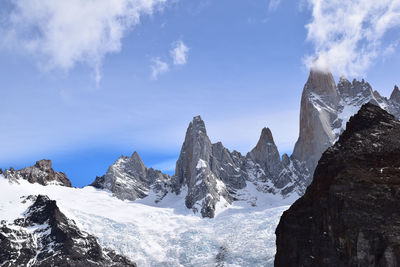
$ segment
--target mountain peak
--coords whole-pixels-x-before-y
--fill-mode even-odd
[[[141,167],[142,165],[145,169],[145,166],[141,158],[137,152],[135,150],[131,157],[132,161],[140,165]]]
[[[38,161],[35,163],[35,167],[36,167],[43,171],[47,171],[50,170],[52,165],[51,160],[41,159],[43,160]]]
[[[400,103],[400,91],[397,85],[395,85],[390,97],[390,100],[392,100],[396,102]]]
[[[4,176],[11,181],[15,181],[18,182],[18,180],[23,179],[28,181],[31,183],[38,183],[42,185],[56,184],[71,187],[71,183],[67,177],[63,172],[56,172],[52,169],[51,164],[51,160],[47,160],[43,159],[44,160],[37,161],[34,166],[29,167],[16,171],[12,168],[3,172]]]
[[[191,132],[195,134],[199,134],[201,133],[205,135],[207,135],[207,133],[206,129],[205,124],[201,117],[199,115],[194,117],[193,118],[193,119],[189,126],[188,131],[190,130]]]
[[[316,69],[311,69],[310,72],[308,79],[306,83],[306,87],[311,91],[320,95],[326,95],[333,96],[337,99],[337,93],[336,86],[332,73],[328,72],[324,72]]]
[[[273,138],[272,133],[269,128],[263,127],[260,138],[257,144],[247,155],[251,160],[258,164],[263,168],[268,171],[271,176],[277,176],[281,169],[281,165],[279,152],[274,142]]]
[[[265,127],[262,130],[261,135],[259,141],[260,142],[270,143],[274,144],[274,141],[271,130],[269,128]]]

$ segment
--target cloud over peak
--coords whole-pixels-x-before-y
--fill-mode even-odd
[[[310,67],[317,68],[323,70],[329,69],[337,75],[360,75],[364,73],[379,56],[384,56],[388,50],[388,47],[394,48],[393,44],[385,45],[384,39],[387,32],[392,29],[400,26],[400,0],[356,0],[352,1],[330,0],[308,0],[308,4],[312,11],[312,20],[306,27],[308,31],[307,40],[313,44],[314,48],[314,54],[306,57],[304,62]]]

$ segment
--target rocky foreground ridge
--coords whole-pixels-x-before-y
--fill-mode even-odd
[[[369,103],[362,106],[361,110],[347,124],[346,129],[335,144],[324,152],[316,168],[313,181],[304,195],[293,204],[282,216],[276,231],[277,252],[274,266],[400,266],[400,126],[400,122],[392,115],[375,105]]]
[[[24,203],[28,202],[32,203],[22,217],[10,222],[4,220],[0,221],[0,264],[5,267],[20,266],[66,266],[89,267],[106,266],[114,267],[127,266],[137,266],[125,257],[117,254],[114,251],[101,247],[95,237],[79,229],[72,220],[68,219],[59,209],[55,200],[50,200],[47,196],[39,195],[37,196],[29,196],[20,200]]]

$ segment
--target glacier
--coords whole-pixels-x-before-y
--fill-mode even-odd
[[[227,207],[222,207],[218,210],[214,219],[202,218],[199,214],[195,214],[184,206],[184,194],[179,195],[169,194],[161,203],[155,204],[154,200],[157,196],[150,195],[143,199],[134,201],[122,200],[113,197],[112,193],[89,186],[82,188],[73,188],[56,185],[50,185],[44,186],[36,183],[32,184],[25,180],[10,181],[0,174],[0,220],[12,220],[21,216],[26,210],[27,204],[22,203],[24,196],[42,194],[56,201],[61,210],[68,218],[73,219],[79,228],[97,237],[101,245],[112,249],[126,256],[141,266],[217,266],[273,266],[275,251],[275,230],[281,215],[295,199],[291,198],[283,200],[277,196],[261,193],[251,183],[240,193],[244,195],[248,194],[253,196],[253,200],[237,201]],[[252,201],[257,201],[257,206],[253,205]]]

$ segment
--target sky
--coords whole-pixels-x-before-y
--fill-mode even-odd
[[[350,1],[328,0],[198,0],[77,0],[65,1],[43,0],[5,0],[0,2],[0,168],[21,168],[32,165],[41,158],[52,159],[54,170],[65,172],[75,186],[84,186],[105,173],[108,167],[121,155],[130,155],[136,150],[146,165],[173,174],[187,126],[194,116],[201,114],[212,142],[221,141],[228,149],[246,153],[255,146],[263,127],[270,127],[280,153],[291,153],[298,136],[300,97],[311,67],[332,71],[336,80],[343,74],[349,79],[364,78],[384,96],[389,96],[395,84],[400,84],[400,61],[398,45],[400,38],[400,0],[360,0]]]

